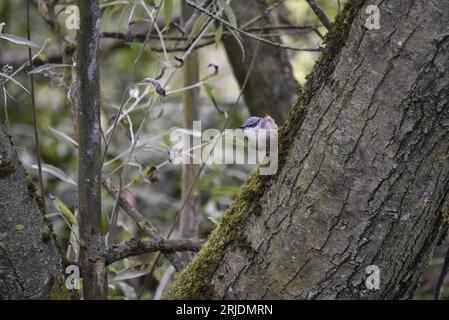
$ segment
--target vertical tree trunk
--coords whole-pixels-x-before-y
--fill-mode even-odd
[[[33,184],[28,178],[6,133],[2,124],[0,122],[0,299],[36,299],[69,298],[69,293],[65,288],[61,265],[60,256],[55,238],[50,227],[46,222],[40,208],[43,204],[41,199],[37,196]]]
[[[280,161],[278,173],[273,177],[252,176],[205,247],[181,275],[168,294],[168,298],[208,298],[367,299],[389,299],[411,297],[436,244],[446,231],[449,214],[449,2],[437,0],[422,1],[382,0],[369,2],[380,7],[381,26],[379,30],[366,30],[365,0],[354,0],[348,4],[327,38],[327,46],[310,77],[303,94],[280,135]],[[380,286],[378,290],[369,290],[365,284],[367,268],[370,264],[380,268]]]
[[[78,90],[78,131],[79,153],[78,180],[78,206],[80,221],[80,261],[82,266],[84,299],[107,299],[107,284],[105,264],[103,256],[105,248],[105,241],[102,230],[101,215],[101,136],[100,113],[99,49],[100,16],[98,0],[88,1],[80,0],[79,4],[80,12],[80,28],[77,38],[78,57],[77,62]]]
[[[251,75],[243,92],[244,99],[251,115],[262,116],[268,114],[272,116],[278,124],[283,124],[287,117],[289,110],[294,104],[296,100],[299,87],[294,77],[287,51],[265,44],[260,44],[257,56],[256,63],[251,71]],[[242,85],[249,70],[249,66],[256,51],[257,41],[249,38],[244,38],[245,60],[243,60],[242,52],[240,46],[232,36],[223,41],[228,57],[235,75],[240,85]],[[239,24],[240,25],[264,13],[268,7],[265,1],[257,0],[246,0],[244,1],[232,1],[231,4]],[[251,27],[261,27],[274,23],[268,15],[255,24]],[[282,42],[280,38],[274,38],[270,40],[277,42]]]
[[[199,218],[198,220],[197,212],[199,201],[199,194],[198,187],[195,187],[191,190],[194,180],[198,173],[200,165],[191,163],[182,165],[182,176],[181,180],[182,186],[182,202],[187,201],[181,213],[179,227],[180,238],[196,238],[198,234]],[[193,121],[199,120],[199,88],[195,88],[184,92],[183,98],[183,124],[185,129],[193,129]],[[183,74],[184,78],[184,86],[189,86],[199,82],[198,52],[196,50],[187,58],[184,64]],[[181,2],[182,17],[183,21],[187,21],[191,15],[193,11],[185,2]],[[192,255],[188,253],[181,254],[189,261]]]

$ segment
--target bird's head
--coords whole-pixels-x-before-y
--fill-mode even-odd
[[[255,116],[252,116],[246,120],[245,121],[242,126],[239,127],[240,129],[247,130],[251,129],[262,128],[264,120],[263,118]]]
[[[268,115],[267,114],[264,118],[255,116],[252,116],[245,121],[241,127],[238,128],[245,130],[243,131],[245,131],[253,129],[278,129],[278,127],[276,123],[273,118]]]

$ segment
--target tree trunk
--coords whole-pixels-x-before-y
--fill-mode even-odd
[[[77,112],[78,124],[79,157],[78,172],[78,199],[80,238],[80,259],[83,276],[83,289],[84,299],[107,299],[107,278],[104,255],[105,247],[105,241],[102,229],[101,210],[101,135],[100,112],[100,80],[99,57],[100,12],[98,0],[92,1],[79,1],[80,15],[80,29],[77,36],[77,43],[78,57],[77,61],[78,93],[78,108]]]
[[[271,115],[278,124],[283,124],[287,117],[289,111],[295,102],[299,88],[293,74],[287,51],[267,44],[260,44],[256,59],[257,61],[253,68],[249,79],[243,92],[243,96],[249,111],[251,115],[260,116]],[[244,38],[243,44],[245,52],[245,59],[243,60],[242,52],[239,44],[232,36],[223,40],[224,45],[235,75],[240,85],[243,85],[247,74],[249,70],[250,63],[256,51],[257,41],[249,38]],[[263,15],[268,7],[265,1],[255,0],[247,0],[245,1],[232,1],[231,4],[237,19],[239,26],[260,15]],[[274,23],[268,16],[251,26],[254,27],[261,27]],[[276,42],[282,42],[280,38],[269,39]]]
[[[235,202],[228,210],[221,225],[215,230],[206,246],[180,276],[166,298],[288,299],[390,299],[411,297],[436,244],[447,230],[449,179],[449,2],[437,0],[422,1],[378,0],[366,4],[361,0],[355,0],[348,3],[327,37],[327,46],[320,58],[296,107],[291,111],[288,122],[280,134],[280,160],[278,173],[270,177],[252,175]],[[368,4],[379,5],[381,17],[379,30],[366,30],[365,22],[369,15],[364,12]],[[371,264],[380,268],[380,289],[369,291],[366,285],[367,269]]]
[[[60,258],[56,240],[50,227],[45,221],[40,208],[43,204],[41,199],[36,195],[34,186],[28,178],[8,137],[0,122],[0,299],[36,299],[69,298],[68,290],[65,290]]]
[[[181,185],[181,203],[186,202],[180,214],[179,225],[179,236],[182,238],[197,238],[199,229],[198,207],[200,198],[198,187],[193,184],[200,168],[200,164],[193,164],[193,158],[189,158],[192,162],[188,164],[183,164],[182,168]],[[199,121],[199,88],[194,88],[184,92],[183,97],[183,125],[185,129],[193,130],[193,121]],[[186,87],[196,84],[200,81],[198,60],[198,52],[194,52],[184,61],[183,78],[183,85]],[[187,21],[195,11],[184,2],[181,2],[181,9],[183,25],[185,26]],[[193,257],[192,253],[186,252],[181,254],[187,264]],[[193,156],[194,152],[192,151],[187,155]],[[193,137],[189,136],[187,138],[193,141]]]

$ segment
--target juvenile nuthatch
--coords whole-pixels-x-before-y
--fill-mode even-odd
[[[278,127],[276,123],[273,118],[268,115],[267,114],[264,118],[255,116],[252,116],[245,121],[243,125],[238,128],[242,129],[246,137],[248,137],[248,144],[253,148],[261,149],[266,147],[269,141],[274,138],[277,138],[277,133]]]

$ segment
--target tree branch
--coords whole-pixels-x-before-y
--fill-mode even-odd
[[[166,239],[154,240],[143,240],[139,238],[133,238],[133,239],[121,242],[121,243],[109,246],[106,251],[105,256],[106,265],[108,265],[116,261],[124,259],[131,256],[136,256],[157,251],[169,252],[173,253],[179,251],[191,251],[196,252],[201,249],[205,242],[204,240],[192,239],[172,239],[164,240]]]
[[[269,25],[271,26],[261,27],[243,28],[247,32],[260,32],[292,30],[316,30],[320,25]],[[133,34],[129,34],[121,32],[102,32],[101,35],[102,38],[111,38],[123,40],[127,42],[135,41],[138,42],[142,42],[145,40],[146,34],[140,33]],[[185,41],[190,38],[187,36],[176,36],[164,35],[164,41]],[[204,39],[215,39],[215,33],[208,33],[203,36]],[[159,36],[156,34],[152,34],[148,36],[151,39],[155,39],[159,40]],[[225,31],[222,35],[231,35],[231,33]]]
[[[33,125],[34,135],[38,173],[39,185],[40,195],[44,204],[42,208],[44,215],[46,211],[45,202],[44,189],[42,171],[42,166],[40,146],[39,135],[37,125],[37,114],[35,97],[34,78],[33,74],[29,74],[30,82],[30,89],[31,103],[33,119]],[[28,0],[27,3],[26,17],[27,21],[27,39],[31,42],[30,19],[30,0]],[[33,61],[31,48],[28,46],[28,62],[31,67]]]
[[[434,296],[434,300],[438,300],[441,299],[442,293],[443,293],[444,281],[449,271],[449,249],[448,247],[446,254],[443,266],[440,274],[438,280]]]
[[[269,40],[250,33],[246,31],[234,26],[228,22],[217,15],[198,5],[190,0],[184,0],[188,5],[203,13],[216,21],[232,30],[240,33],[245,36],[276,47],[297,51],[319,52],[323,50],[320,48],[301,48],[289,46],[281,43],[276,43]]]
[[[318,5],[316,1],[317,0],[306,0],[311,8],[319,19],[328,30],[329,30],[332,28],[332,24],[324,12]]]
[[[131,205],[123,195],[121,195],[119,204],[122,209],[131,217],[144,232],[148,236],[152,239],[158,241],[164,241],[164,238],[160,235],[158,231],[137,209]],[[185,264],[176,253],[163,251],[164,254],[169,260],[178,272],[185,267]],[[103,180],[103,186],[114,199],[116,199],[118,191],[117,190],[112,183],[110,179]]]

